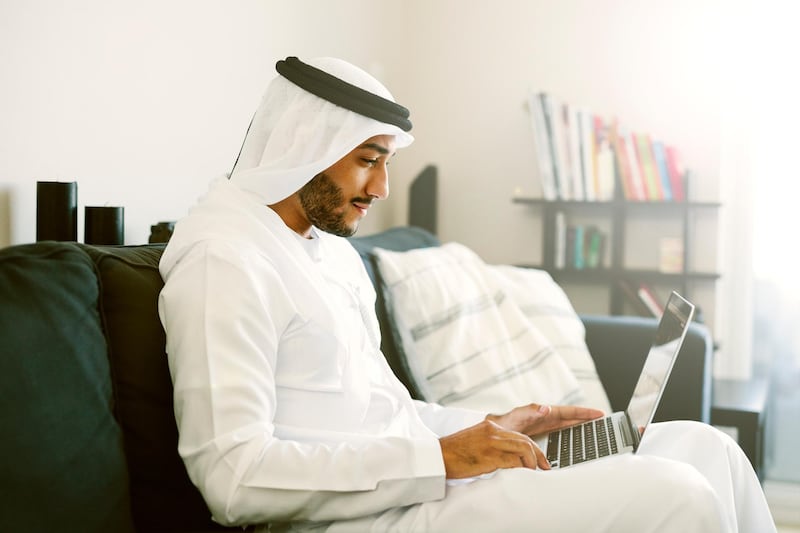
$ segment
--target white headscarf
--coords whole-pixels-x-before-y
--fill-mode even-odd
[[[413,140],[413,136],[394,125],[378,121],[336,105],[301,88],[282,76],[277,76],[270,83],[252,122],[230,180],[239,188],[255,194],[267,205],[275,203],[293,194],[320,172],[328,168],[366,140],[377,135],[395,135],[397,148],[407,147]],[[394,102],[393,96],[378,80],[356,66],[337,58],[316,58],[304,62],[363,89]]]

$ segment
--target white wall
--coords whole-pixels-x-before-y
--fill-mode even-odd
[[[416,0],[410,3],[415,11],[414,61],[406,62],[399,90],[408,91],[418,140],[409,151],[418,164],[429,161],[438,163],[444,182],[441,216],[443,236],[472,244],[490,260],[513,262],[535,256],[539,252],[525,207],[513,206],[510,201],[514,188],[538,195],[540,188],[535,170],[528,114],[525,104],[528,89],[535,88],[552,92],[560,98],[609,117],[615,116],[633,130],[647,132],[682,148],[687,161],[700,177],[693,190],[695,198],[716,199],[719,170],[719,80],[717,56],[715,2],[673,1],[569,0],[562,2],[519,0],[490,1]]]
[[[416,0],[406,3],[414,12],[410,59],[404,63],[398,91],[407,94],[418,141],[401,158],[409,171],[432,161],[439,166],[441,179],[440,232],[443,239],[461,241],[479,252],[487,261],[503,263],[539,262],[541,249],[541,230],[536,210],[510,202],[514,190],[538,197],[540,189],[535,167],[526,97],[530,89],[543,90],[609,118],[615,117],[635,131],[647,132],[681,148],[687,163],[698,175],[691,191],[694,200],[719,200],[720,152],[720,97],[723,87],[721,71],[727,15],[720,1],[672,1],[583,0],[547,1],[513,0],[494,1]],[[715,245],[717,222],[713,214],[701,223],[697,242],[705,242],[705,248],[695,250],[695,269],[713,271],[719,268]],[[713,325],[715,310],[714,291],[709,287],[697,287],[706,319]],[[584,309],[604,308],[596,303],[597,290],[573,293],[575,304]],[[395,222],[401,224],[405,209],[397,208]]]
[[[2,0],[0,8],[0,245],[35,241],[36,181],[78,181],[79,240],[82,240],[83,205],[124,205],[126,212],[126,244],[147,242],[151,223],[179,218],[207,187],[210,180],[230,170],[251,117],[279,58],[294,54],[303,57],[330,55],[343,57],[373,70],[381,70],[383,33],[373,6],[361,0],[335,2],[239,0],[148,0],[125,2],[118,0]]]
[[[429,162],[440,169],[440,232],[443,239],[464,242],[490,262],[521,263],[540,259],[540,228],[535,211],[510,203],[514,189],[535,195],[539,192],[525,100],[528,89],[544,90],[679,146],[699,178],[691,190],[696,199],[719,199],[720,97],[723,86],[719,72],[726,4],[718,0],[629,1],[622,0],[407,0],[403,2],[284,0],[143,0],[135,3],[116,0],[2,0],[0,6],[0,244],[29,242],[35,239],[35,181],[40,180],[78,181],[81,225],[83,205],[125,205],[127,244],[146,242],[151,223],[179,218],[214,178],[230,169],[249,121],[278,57],[334,55],[356,62],[387,83],[399,102],[411,108],[417,141],[392,162],[392,197],[364,223],[364,233],[406,222],[408,182]],[[706,249],[698,257],[699,268],[717,269],[717,249]],[[713,294],[702,304],[713,322]]]

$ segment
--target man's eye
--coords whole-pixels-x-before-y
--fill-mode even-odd
[[[362,161],[369,165],[374,165],[378,163],[378,159],[376,158],[362,158]]]

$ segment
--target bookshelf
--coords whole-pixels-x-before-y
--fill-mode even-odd
[[[559,284],[578,283],[606,286],[609,291],[609,315],[631,314],[631,309],[637,306],[641,309],[640,314],[646,315],[640,299],[638,303],[633,301],[635,294],[627,294],[623,284],[638,289],[642,284],[671,287],[690,299],[695,283],[714,282],[719,278],[719,273],[693,270],[694,260],[693,255],[695,232],[695,214],[716,210],[721,205],[716,202],[666,201],[634,201],[617,198],[609,201],[584,201],[550,200],[539,198],[515,197],[512,202],[528,206],[539,211],[542,218],[542,265],[523,265],[546,270]],[[679,236],[675,238],[681,243],[679,267],[672,271],[663,271],[657,263],[650,268],[626,267],[626,249],[630,242],[626,235],[630,224],[647,223],[649,216],[661,219],[668,219],[679,227]],[[565,239],[565,232],[561,230],[559,239],[559,216],[564,220],[596,221],[601,225],[605,243],[599,263],[595,266],[577,266],[572,262],[559,263],[559,240]],[[564,243],[568,248],[573,243]],[[652,235],[656,240],[660,235]]]
[[[592,306],[613,315],[632,314],[659,316],[669,290],[675,290],[695,301],[713,289],[718,273],[703,270],[705,257],[692,257],[693,250],[716,248],[716,236],[702,232],[710,226],[699,223],[708,214],[715,215],[719,203],[691,201],[689,183],[693,172],[685,167],[680,150],[676,146],[622,123],[615,117],[605,117],[561,99],[557,95],[530,90],[528,100],[537,170],[542,189],[542,198],[515,197],[513,201],[539,210],[542,221],[542,265],[527,265],[547,270],[560,285],[588,286]],[[608,310],[604,308],[595,289],[608,291]]]

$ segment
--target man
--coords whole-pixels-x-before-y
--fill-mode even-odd
[[[756,476],[736,444],[708,426],[689,422],[652,425],[639,453],[554,472],[530,436],[602,414],[591,408],[528,405],[499,416],[414,402],[389,369],[379,349],[374,290],[354,249],[342,237],[352,235],[374,202],[388,196],[388,164],[397,149],[412,143],[408,113],[375,78],[343,61],[326,57],[305,63],[290,57],[275,66],[280,74],[271,82],[251,125],[230,180],[221,180],[177,226],[160,264],[165,283],[160,300],[180,435],[179,452],[217,521],[227,524],[271,524],[272,530],[321,528],[331,531],[385,530],[480,531],[774,531]]]

